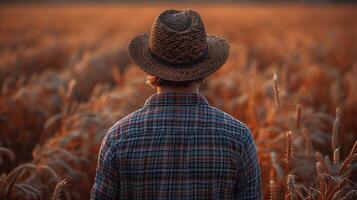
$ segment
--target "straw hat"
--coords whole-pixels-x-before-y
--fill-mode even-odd
[[[206,35],[204,25],[198,13],[192,10],[179,11],[175,10],[165,10],[156,19],[152,26],[150,34],[144,34],[134,37],[128,47],[129,54],[132,59],[141,69],[150,74],[166,80],[177,81],[187,81],[194,80],[208,76],[220,68],[225,62],[229,54],[229,44],[227,40],[221,37],[213,35]]]

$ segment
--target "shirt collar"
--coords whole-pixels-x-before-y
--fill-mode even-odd
[[[149,97],[146,101],[144,105],[145,106],[184,106],[203,105],[209,105],[208,101],[206,99],[203,95],[195,93],[162,93],[160,94],[155,94]]]

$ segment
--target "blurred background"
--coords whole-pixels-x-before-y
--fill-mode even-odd
[[[135,3],[169,3],[167,2],[176,3],[206,3],[210,2],[215,3],[253,3],[257,2],[262,3],[269,3],[267,4],[276,3],[333,3],[350,2],[354,2],[354,0],[11,0],[1,0],[0,2],[4,2],[9,3],[15,2],[48,3],[89,3],[93,2],[98,3],[120,3],[124,2]]]
[[[321,0],[317,1],[298,0],[222,1],[95,1],[88,0],[68,1],[41,0],[25,1],[2,1],[0,6],[0,199],[49,199],[51,195],[62,195],[64,199],[88,199],[94,178],[97,156],[102,138],[112,124],[142,106],[145,100],[156,91],[145,84],[145,73],[139,70],[130,60],[127,54],[127,45],[134,36],[144,32],[148,32],[157,15],[165,9],[194,9],[202,16],[207,33],[225,37],[230,41],[231,49],[227,62],[217,73],[207,78],[200,90],[213,105],[242,121],[250,127],[257,146],[262,175],[264,199],[357,199],[356,173],[357,145],[357,125],[356,121],[357,107],[357,7],[354,1]]]

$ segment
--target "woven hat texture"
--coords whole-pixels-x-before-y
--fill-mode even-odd
[[[175,10],[165,10],[157,17],[152,26],[150,34],[147,33],[139,35],[132,39],[128,48],[129,54],[133,61],[143,70],[150,74],[167,80],[176,81],[185,81],[194,80],[208,76],[220,68],[225,62],[229,54],[229,44],[227,40],[221,37],[213,35],[207,35],[205,29],[203,22],[198,13],[192,10],[179,11]]]

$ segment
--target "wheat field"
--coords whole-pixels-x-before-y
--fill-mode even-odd
[[[0,199],[88,199],[93,182],[100,143],[108,128],[121,118],[142,106],[144,102],[154,91],[145,82],[145,74],[134,65],[128,57],[126,48],[131,38],[140,33],[149,31],[153,21],[160,11],[170,8],[180,9],[193,8],[201,14],[208,33],[224,36],[230,41],[231,49],[228,61],[218,72],[205,80],[201,90],[210,103],[247,124],[253,134],[257,148],[262,177],[264,199],[276,200],[281,199],[297,200],[304,199],[318,200],[357,199],[357,52],[357,5],[330,6],[276,5],[181,5],[26,5],[1,5],[0,14]]]

